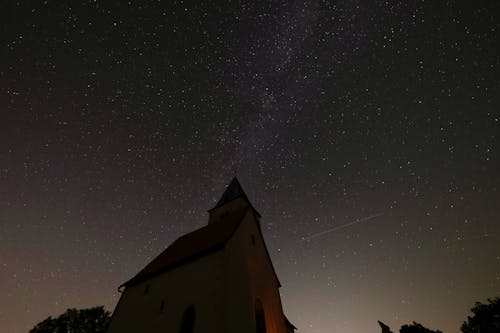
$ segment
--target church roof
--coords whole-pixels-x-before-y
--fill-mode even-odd
[[[247,213],[251,208],[247,208],[237,213],[231,214],[218,223],[213,223],[187,234],[179,238],[152,261],[134,277],[120,286],[120,288],[124,286],[128,287],[145,280],[155,275],[163,272],[222,248],[225,244],[232,236]]]
[[[248,198],[241,185],[236,177],[234,177],[215,206],[207,211],[210,212],[236,199],[241,198],[245,199],[252,208],[259,218],[261,217],[260,213],[257,211]]]
[[[212,210],[240,197],[241,197],[249,201],[241,185],[237,179],[238,178],[234,177],[226,189],[214,208],[210,209]]]

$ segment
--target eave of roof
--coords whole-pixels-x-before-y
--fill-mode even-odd
[[[234,201],[240,198],[241,198],[245,199],[248,204],[256,214],[258,218],[262,218],[261,217],[260,213],[259,213],[248,199],[246,196],[240,196],[242,197],[237,197],[227,202],[226,202],[222,205],[218,205],[208,210],[209,213],[216,209]]]

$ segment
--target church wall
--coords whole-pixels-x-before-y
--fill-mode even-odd
[[[195,320],[194,333],[201,333],[222,332],[223,322],[223,309],[224,279],[223,265],[225,260],[223,251],[217,251],[189,263],[155,276],[147,281],[142,282],[125,289],[124,293],[115,311],[108,333],[178,332],[183,314],[187,307],[192,303],[195,307]],[[164,301],[163,311],[160,310],[162,301]],[[149,289],[146,294],[145,291],[149,283]]]
[[[224,296],[224,306],[225,328],[224,332],[255,333],[255,328],[254,324],[253,311],[251,299],[250,282],[246,265],[245,264],[245,254],[244,249],[238,236],[241,225],[226,245],[224,251],[226,282]],[[248,213],[244,220],[248,219]]]
[[[238,319],[240,323],[250,323],[243,328],[235,321],[227,320],[230,327],[226,332],[236,332],[236,327],[240,327],[239,332],[256,332],[254,308],[256,299],[261,299],[264,309],[267,333],[286,333],[286,327],[282,310],[279,292],[279,282],[276,278],[271,263],[266,254],[265,245],[257,226],[257,222],[250,212],[242,222],[235,234],[227,244],[228,274],[229,287],[233,290],[229,295],[238,295],[239,300],[231,299],[237,296],[231,296],[227,305],[230,312],[239,301],[242,315]],[[254,235],[255,245],[251,240]]]

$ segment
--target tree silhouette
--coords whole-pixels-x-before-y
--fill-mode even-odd
[[[36,326],[28,332],[31,333],[104,333],[110,320],[110,313],[104,310],[103,306],[80,310],[74,309],[69,309],[57,318],[53,318],[49,317],[36,325]]]
[[[380,328],[381,326],[382,333],[393,333],[390,328],[390,327],[383,323],[384,322],[378,321]]]
[[[479,302],[476,302],[474,307],[471,310],[473,314],[473,317],[468,316],[466,321],[462,324],[461,329],[462,333],[496,333],[500,332],[500,296],[492,299],[488,299],[488,303],[484,304]]]
[[[414,322],[413,323],[413,324],[401,326],[400,331],[400,333],[442,333],[441,331],[437,330],[433,330],[429,329],[418,323]]]

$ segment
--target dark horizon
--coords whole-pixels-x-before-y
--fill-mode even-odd
[[[22,333],[50,315],[57,316],[69,308],[85,308],[101,305],[112,311],[119,297],[117,289],[178,237],[207,224],[207,210],[214,206],[228,183],[236,174],[250,200],[262,216],[262,230],[280,282],[284,310],[291,322],[304,333],[337,332],[379,332],[378,319],[394,329],[414,321],[446,333],[458,332],[474,302],[500,295],[499,152],[500,4],[497,0],[476,3],[421,1],[301,1],[203,3],[192,1],[161,3],[112,1],[4,3],[1,10],[0,95],[0,291],[0,322],[4,331]]]

